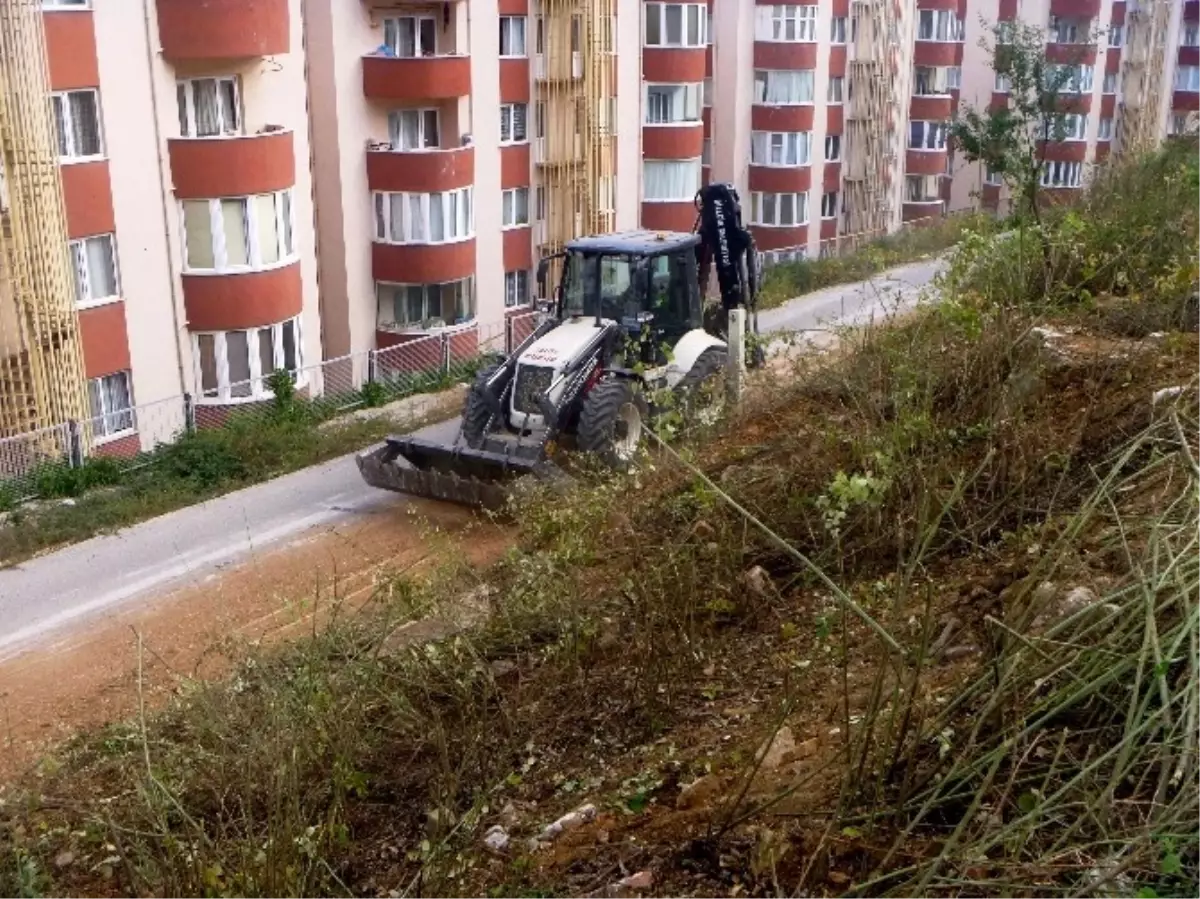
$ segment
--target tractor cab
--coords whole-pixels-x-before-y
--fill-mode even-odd
[[[698,284],[696,250],[700,238],[694,233],[638,231],[579,238],[567,244],[566,252],[542,259],[538,271],[539,294],[544,297],[547,268],[558,260],[562,267],[560,283],[549,303],[550,310],[563,322],[593,319],[597,327],[606,321],[618,324],[630,337],[651,336],[655,343],[672,343],[690,331],[703,326],[702,303]]]

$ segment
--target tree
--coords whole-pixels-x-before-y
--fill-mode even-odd
[[[980,110],[967,106],[951,125],[950,135],[968,161],[981,163],[1010,187],[1017,213],[1026,213],[1041,228],[1039,192],[1045,166],[1046,146],[1066,139],[1071,121],[1068,113],[1071,97],[1091,92],[1091,66],[1084,66],[1082,47],[1076,59],[1068,62],[1053,62],[1047,57],[1045,32],[1016,21],[996,24],[991,29],[993,44],[983,38],[979,46],[990,53],[995,73],[1008,84],[1007,103]]]

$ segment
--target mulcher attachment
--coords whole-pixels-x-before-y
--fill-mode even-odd
[[[470,506],[494,510],[503,509],[517,479],[528,474],[543,480],[564,477],[563,473],[544,458],[541,446],[536,444],[522,446],[497,438],[489,439],[482,448],[474,449],[464,446],[448,446],[412,437],[389,437],[382,448],[357,455],[357,463],[364,480],[373,487]]]

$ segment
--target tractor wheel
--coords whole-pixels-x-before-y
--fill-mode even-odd
[[[626,379],[611,378],[597,382],[584,397],[577,432],[577,445],[581,451],[595,454],[607,465],[618,468],[628,467],[635,457],[640,444],[647,411],[647,406],[636,383]]]
[[[468,393],[463,412],[461,430],[463,440],[471,449],[479,449],[490,431],[494,430],[491,412],[478,391],[495,373],[499,366],[493,365],[480,370],[475,381]]]
[[[724,407],[725,393],[724,373],[727,363],[727,352],[723,349],[711,347],[702,352],[691,368],[675,386],[674,393],[685,423],[711,424],[719,417]]]

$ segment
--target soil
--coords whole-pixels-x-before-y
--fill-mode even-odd
[[[457,552],[474,564],[487,566],[509,547],[509,533],[462,508],[415,499],[405,509],[329,528],[315,528],[282,547],[272,547],[225,571],[91,621],[58,640],[0,663],[0,782],[18,775],[52,747],[79,732],[127,718],[138,710],[139,692],[148,707],[156,707],[189,680],[219,677],[247,649],[263,642],[302,638],[335,615],[355,611],[369,600],[381,578],[414,571]]]

